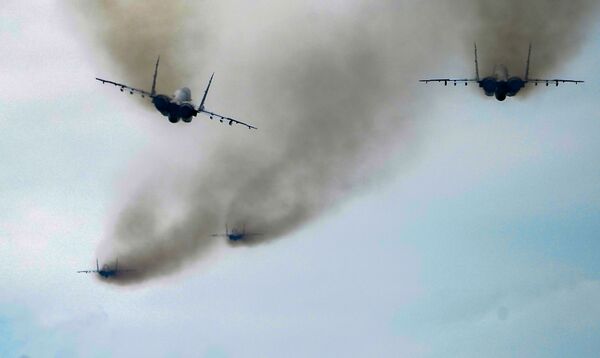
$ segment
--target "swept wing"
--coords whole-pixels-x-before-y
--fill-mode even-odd
[[[559,84],[570,83],[578,84],[580,83],[584,83],[584,81],[582,80],[557,79],[529,79],[524,83],[533,83],[537,86],[539,83],[543,83],[547,86],[551,85],[549,84],[554,84],[555,86],[559,86]]]

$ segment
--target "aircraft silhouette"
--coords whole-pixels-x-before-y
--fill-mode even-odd
[[[118,266],[118,259],[117,257],[114,269],[109,266],[108,264],[104,264],[101,270],[99,267],[98,260],[97,258],[96,262],[96,266],[97,266],[96,270],[86,270],[76,271],[79,273],[96,273],[101,276],[105,278],[115,277],[116,276],[121,273],[128,272],[132,272],[136,270],[126,269],[119,269]]]
[[[210,236],[215,237],[227,237],[229,240],[234,241],[239,241],[245,239],[246,237],[257,236],[261,236],[264,234],[258,233],[247,233],[245,230],[245,225],[244,225],[242,230],[240,231],[233,229],[232,229],[231,233],[228,229],[227,223],[226,225],[226,230],[224,234],[213,234]]]
[[[524,78],[509,75],[508,69],[503,65],[496,65],[491,76],[480,79],[477,54],[477,47],[475,43],[475,69],[476,79],[459,79],[441,78],[420,80],[420,82],[428,83],[431,82],[443,82],[446,87],[450,81],[455,86],[459,83],[464,83],[465,87],[470,82],[477,82],[487,96],[495,96],[497,100],[504,101],[507,96],[511,97],[516,95],[527,83],[532,83],[536,86],[540,83],[544,83],[547,87],[551,82],[557,86],[561,83],[582,83],[585,81],[577,80],[553,79],[535,79],[529,78],[529,73],[531,53],[532,47],[530,43],[529,47],[528,56]]]
[[[205,101],[214,76],[214,72],[211,76],[209,82],[202,99],[200,105],[196,108],[192,102],[191,91],[189,88],[185,87],[179,89],[171,96],[156,93],[156,85],[157,75],[160,57],[158,57],[156,64],[152,83],[152,87],[150,92],[100,78],[95,78],[103,84],[107,83],[120,87],[121,92],[127,90],[130,94],[139,93],[143,98],[147,97],[151,100],[155,107],[162,115],[166,116],[171,123],[177,123],[180,119],[187,123],[191,122],[193,117],[201,113],[208,115],[210,119],[217,118],[222,124],[225,120],[230,125],[235,123],[246,126],[250,129],[258,129],[249,124],[209,111],[205,107]]]

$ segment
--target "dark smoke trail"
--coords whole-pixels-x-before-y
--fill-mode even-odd
[[[522,1],[518,0],[496,1],[486,1],[468,0],[475,11],[472,19],[474,26],[466,31],[468,40],[477,41],[483,62],[481,70],[490,73],[494,64],[503,64],[507,66],[512,75],[523,76],[525,71],[528,45],[532,42],[533,48],[531,70],[531,76],[538,77],[559,76],[565,74],[556,72],[558,66],[568,64],[568,59],[578,51],[589,28],[596,15],[599,3],[594,0],[576,0],[572,1],[544,0]]]
[[[202,45],[207,45],[206,34],[201,23],[189,16],[192,12],[191,6],[184,1],[167,2],[163,1],[134,1],[105,0],[93,2],[72,2],[72,6],[83,15],[81,21],[91,26],[96,36],[95,40],[103,47],[99,54],[108,54],[121,67],[123,80],[141,87],[150,87],[152,64],[160,54],[163,62],[170,65],[161,67],[161,84],[168,93],[180,87],[191,75],[194,70],[186,62],[186,57],[181,55],[186,51],[183,40],[195,36],[194,50],[203,51]],[[186,28],[185,23],[194,23],[193,32]]]
[[[138,282],[177,271],[185,264],[209,252],[215,241],[209,234],[223,231],[225,223],[267,235],[242,243],[251,245],[284,236],[336,205],[351,193],[369,183],[382,171],[387,158],[398,154],[398,148],[409,151],[416,140],[410,120],[424,108],[425,100],[414,98],[412,92],[418,75],[444,57],[434,53],[439,49],[456,51],[457,44],[479,41],[483,59],[523,67],[527,45],[531,39],[536,47],[535,73],[541,76],[565,61],[581,43],[581,35],[593,7],[591,2],[575,0],[568,6],[556,1],[484,1],[464,0],[451,4],[447,2],[390,1],[373,4],[359,1],[325,5],[318,1],[268,1],[247,3],[233,0],[187,7],[184,2],[102,2],[81,8],[97,27],[98,40],[124,69],[125,80],[134,85],[146,83],[150,66],[140,66],[158,53],[169,54],[169,65],[161,76],[170,90],[189,84],[191,74],[203,68],[203,63],[220,61],[236,72],[220,86],[242,88],[224,101],[255,110],[252,117],[260,119],[258,133],[249,133],[235,128],[209,127],[213,131],[223,131],[216,148],[196,146],[197,163],[193,168],[173,173],[176,190],[161,180],[151,180],[138,188],[121,210],[104,244],[122,262],[139,271],[123,278],[118,283]],[[164,220],[165,215],[172,210],[172,201],[178,209],[176,219]],[[233,24],[237,32],[219,31],[221,24]],[[173,141],[173,153],[179,153],[181,143]],[[154,169],[157,177],[163,175],[164,167]],[[531,25],[533,14],[539,15]],[[563,47],[554,51],[554,45]]]

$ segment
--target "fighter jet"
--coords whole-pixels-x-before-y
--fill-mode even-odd
[[[473,79],[457,79],[443,78],[420,80],[420,82],[443,82],[446,87],[450,82],[455,86],[459,83],[463,83],[466,87],[469,82],[477,82],[487,96],[495,96],[497,100],[504,101],[507,96],[511,97],[516,95],[527,83],[532,83],[536,86],[540,83],[545,83],[546,87],[551,83],[557,86],[561,83],[582,83],[585,81],[577,80],[553,79],[539,79],[529,78],[529,73],[531,53],[532,48],[530,43],[524,78],[516,76],[510,76],[507,68],[503,65],[495,65],[493,74],[480,80],[477,53],[477,47],[475,43],[475,73],[476,77]]]
[[[264,234],[256,233],[247,233],[245,230],[245,225],[244,225],[242,230],[240,231],[234,229],[230,232],[227,225],[226,226],[226,230],[224,234],[214,234],[210,236],[215,237],[226,237],[231,241],[239,241],[244,239],[248,237],[256,236],[260,236]]]
[[[158,57],[155,67],[153,78],[151,92],[131,87],[127,85],[99,78],[95,78],[103,84],[107,83],[119,87],[121,92],[128,91],[132,96],[134,93],[139,94],[144,98],[149,98],[152,102],[157,110],[164,116],[166,116],[171,123],[176,123],[180,120],[186,123],[190,123],[194,117],[200,113],[204,113],[212,119],[217,118],[222,124],[225,120],[229,125],[236,124],[244,125],[250,129],[257,129],[256,127],[229,117],[224,116],[210,111],[205,108],[206,97],[213,79],[214,73],[211,76],[200,104],[196,109],[192,101],[190,88],[184,87],[179,89],[171,96],[156,93],[156,85],[157,75],[160,57]]]
[[[96,270],[88,270],[76,271],[79,273],[96,273],[101,276],[101,277],[106,278],[114,277],[122,273],[135,271],[136,270],[126,269],[119,269],[118,266],[118,259],[117,257],[114,269],[112,268],[108,265],[107,264],[103,265],[102,269],[99,268],[98,259],[96,261],[97,266]]]

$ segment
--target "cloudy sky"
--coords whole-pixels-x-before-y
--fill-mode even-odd
[[[196,118],[191,125],[171,125],[151,108],[93,80],[100,75],[118,79],[124,72],[82,23],[80,9],[61,2],[42,1],[33,6],[10,0],[0,9],[0,31],[3,41],[0,59],[0,300],[0,357],[152,357],[405,356],[420,357],[595,356],[600,349],[600,234],[600,122],[598,117],[600,28],[590,26],[580,47],[553,69],[553,75],[586,79],[585,86],[543,87],[502,103],[485,97],[474,87],[425,86],[415,81],[421,77],[471,73],[470,51],[443,42],[459,29],[451,28],[437,40],[430,38],[416,52],[442,59],[398,75],[404,82],[392,96],[409,96],[417,103],[405,120],[411,139],[372,159],[376,164],[362,185],[307,222],[275,240],[256,246],[231,246],[218,240],[210,255],[200,256],[182,269],[133,286],[114,286],[75,271],[93,267],[100,243],[112,230],[116,213],[130,198],[131,189],[156,172],[156,162],[168,172],[192,165],[187,149],[218,150],[245,136],[262,135]],[[268,134],[279,118],[267,118],[236,87],[234,69],[246,74],[243,62],[223,59],[234,46],[222,44],[213,58],[208,54],[190,86],[197,94],[211,70],[218,71],[213,103],[226,112],[257,120]],[[311,13],[331,17],[352,7],[335,0],[323,6],[307,1]],[[224,28],[209,19],[207,32],[222,40],[234,38],[236,25]],[[236,42],[247,51],[276,19]],[[239,20],[245,13],[220,14],[219,19]],[[378,115],[396,110],[387,98]],[[240,87],[249,89],[253,76],[242,75]]]

